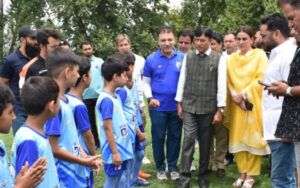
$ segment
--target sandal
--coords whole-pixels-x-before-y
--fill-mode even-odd
[[[240,178],[239,178],[231,185],[234,187],[241,187],[245,180]]]
[[[252,177],[251,179],[245,180],[242,188],[252,188],[255,183],[256,183],[254,179]]]

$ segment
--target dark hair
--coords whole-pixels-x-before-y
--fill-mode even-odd
[[[177,36],[178,40],[180,36],[186,37],[186,36],[190,37],[191,41],[192,42],[193,42],[194,36],[193,32],[189,29],[183,29],[180,31],[179,32]]]
[[[113,77],[114,74],[117,74],[119,77],[123,72],[128,71],[128,67],[126,63],[123,61],[121,57],[117,56],[113,56],[109,58],[103,63],[101,70],[103,76],[106,81],[111,81]]]
[[[273,13],[266,16],[261,19],[261,24],[266,24],[267,26],[267,30],[271,31],[280,30],[280,31],[285,38],[288,38],[290,35],[290,30],[288,26],[288,22],[284,16],[282,14],[278,13]]]
[[[19,40],[22,37],[26,38],[27,37],[31,37],[36,38],[37,36],[37,32],[35,28],[31,25],[25,25],[27,26],[23,26],[19,29],[18,34]]]
[[[118,52],[113,55],[115,57],[119,57],[127,66],[132,65],[136,64],[135,63],[135,57],[132,53],[128,52]]]
[[[48,53],[46,57],[45,64],[49,74],[52,78],[57,78],[58,76],[61,72],[63,68],[68,67],[72,68],[76,65],[79,65],[79,56],[75,55],[72,51],[59,47],[52,50]]]
[[[161,33],[173,33],[174,36],[174,32],[173,28],[172,28],[168,26],[164,26],[159,29],[157,35],[158,33],[158,37]]]
[[[298,0],[278,0],[277,5],[282,8],[285,4],[289,4],[295,9],[300,9],[300,1]]]
[[[81,50],[83,46],[84,45],[91,45],[92,46],[91,42],[86,40],[86,41],[81,42],[79,47],[80,47]]]
[[[241,32],[247,33],[251,39],[252,37],[253,39],[254,33],[254,32],[251,26],[245,25],[247,26],[243,26],[238,29],[236,33],[236,35]]]
[[[218,44],[223,43],[223,35],[220,33],[216,31],[215,32],[214,30],[212,39],[216,40]]]
[[[89,58],[83,57],[79,57],[79,76],[80,76],[77,81],[75,85],[76,86],[77,86],[82,78],[83,75],[87,75],[88,77],[88,73],[90,70],[91,65],[89,60],[87,59]]]
[[[48,44],[48,39],[49,37],[53,37],[55,39],[59,40],[61,39],[61,35],[60,34],[57,30],[49,28],[45,28],[43,29],[37,33],[37,40],[39,45],[41,44],[45,46]]]
[[[59,46],[61,46],[66,45],[70,47],[70,46],[69,42],[65,40],[61,40],[59,44]]]
[[[236,38],[236,34],[233,32],[229,31],[224,34],[224,39],[225,37],[225,36],[229,35],[233,35],[234,37],[235,38]]]
[[[53,101],[56,103],[57,98],[59,93],[59,88],[56,82],[49,77],[41,76],[32,76],[27,80],[22,88],[21,97],[21,101],[23,106],[26,110],[29,115],[37,115],[43,112],[47,103]]]
[[[195,36],[199,37],[203,35],[211,39],[213,36],[213,32],[209,27],[205,26],[200,26],[202,27],[198,27],[196,28],[194,34],[195,32]]]
[[[12,92],[9,88],[9,87],[0,82],[0,115],[1,117],[3,110],[8,106],[6,105],[11,104],[13,105],[15,101],[15,98]]]

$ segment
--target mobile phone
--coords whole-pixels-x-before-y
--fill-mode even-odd
[[[264,81],[259,80],[258,82],[259,84],[264,86],[267,87],[271,87],[272,85],[268,83],[262,82]]]
[[[248,111],[252,111],[253,107],[253,104],[246,100],[245,103],[246,108]]]

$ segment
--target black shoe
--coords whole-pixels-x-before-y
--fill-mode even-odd
[[[226,174],[225,169],[217,169],[216,174],[216,176],[221,178],[225,176],[226,176]]]
[[[208,183],[204,177],[199,177],[198,179],[198,183],[200,188],[208,188]]]

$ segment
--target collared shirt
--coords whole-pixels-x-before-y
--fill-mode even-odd
[[[217,95],[217,106],[220,107],[225,107],[226,105],[227,82],[226,79],[226,57],[221,56],[219,63],[218,70],[218,81],[217,86],[218,84]],[[186,77],[186,56],[185,54],[184,59],[182,65],[181,71],[178,84],[176,96],[175,100],[178,102],[182,102],[183,95]],[[204,54],[208,56],[209,56],[211,52],[211,48],[209,48]],[[199,54],[199,53],[196,49],[194,53]]]
[[[269,63],[267,68],[264,74],[264,82],[269,83],[280,80],[284,80],[287,81],[290,69],[290,65],[294,56],[297,47],[293,44],[291,40],[287,40],[272,50],[270,54]],[[264,90],[263,93],[262,111],[263,127],[263,140],[279,140],[281,139],[274,136],[282,109],[283,97],[276,98],[268,94],[267,90]]]
[[[144,71],[144,86],[146,92],[148,88],[145,88],[151,84],[151,91],[145,93],[146,97],[152,97],[160,102],[160,106],[152,110],[163,111],[176,111],[177,109],[175,98],[180,71],[184,55],[183,53],[178,51],[174,48],[174,51],[170,58],[167,57],[161,53],[161,49],[147,57],[145,64]],[[147,79],[150,79],[150,83],[146,82]]]
[[[91,82],[88,88],[85,89],[83,95],[83,99],[97,99],[99,95],[99,94],[104,87],[104,79],[102,75],[101,69],[104,62],[102,59],[97,57],[93,56],[91,60],[90,59],[91,67],[90,69],[91,73]]]
[[[1,66],[0,77],[7,79],[9,79],[9,86],[12,91],[15,95],[16,101],[14,105],[14,112],[17,114],[22,113],[26,113],[25,109],[22,107],[20,99],[19,84],[19,75],[23,67],[29,60],[29,59],[22,54],[18,48],[15,52],[11,53],[9,56],[5,57]]]

